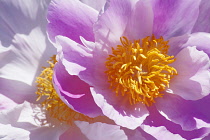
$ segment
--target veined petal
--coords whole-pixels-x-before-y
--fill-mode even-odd
[[[49,22],[48,27],[48,33],[51,40],[51,41],[55,42],[55,36],[60,35],[70,38],[76,42],[81,44],[80,38],[78,37],[82,36],[88,40],[90,41],[94,41],[94,36],[92,26],[93,28],[93,23],[96,22],[97,18],[98,11],[97,11],[90,7],[84,4],[77,0],[54,0],[50,3],[48,11],[48,15],[47,17]]]
[[[163,36],[166,40],[172,37],[179,36],[187,33],[191,33],[191,32],[196,21],[199,13],[199,5],[201,0],[193,1],[195,0],[187,0],[189,1],[183,0],[170,1],[168,0],[152,0],[153,6],[154,15],[154,19],[153,32],[156,37]]]

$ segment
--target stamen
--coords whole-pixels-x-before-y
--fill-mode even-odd
[[[153,36],[144,38],[140,40],[134,40],[133,42],[129,40],[125,37],[120,38],[122,45],[117,45],[116,49],[112,47],[112,55],[109,55],[105,63],[107,70],[104,72],[107,74],[108,80],[110,84],[110,88],[115,92],[118,97],[119,93],[123,96],[127,96],[131,105],[135,104],[140,102],[148,106],[152,105],[155,101],[155,98],[164,96],[162,92],[168,87],[169,87],[169,83],[172,77],[177,74],[176,69],[168,65],[175,61],[174,56],[167,55],[169,46],[168,41],[164,41],[163,37],[156,39],[154,35]]]

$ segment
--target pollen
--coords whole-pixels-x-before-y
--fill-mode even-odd
[[[49,63],[49,67],[44,67],[44,69],[39,76],[36,81],[37,85],[37,90],[36,94],[38,95],[37,101],[40,100],[42,101],[42,105],[45,109],[50,117],[54,118],[58,120],[62,123],[73,124],[71,123],[78,120],[81,121],[90,121],[93,119],[89,117],[75,111],[68,107],[59,97],[55,90],[52,82],[53,70],[55,63],[57,62],[55,56],[54,56],[47,62]]]
[[[163,92],[167,88],[169,88],[169,84],[171,79],[177,74],[177,70],[169,65],[175,61],[174,56],[170,56],[167,54],[169,48],[168,41],[164,41],[163,37],[157,38],[153,35],[142,39],[131,41],[124,37],[120,37],[121,45],[116,45],[116,49],[112,47],[112,54],[108,56],[107,60],[105,63],[107,69],[105,72],[107,76],[110,87],[116,94],[116,96],[126,96],[131,105],[139,103],[142,103],[150,107],[154,102],[155,104],[155,99],[159,97],[163,97]]]

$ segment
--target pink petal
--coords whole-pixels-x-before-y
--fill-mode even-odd
[[[160,127],[158,126],[163,126],[170,132],[175,134],[179,134],[182,137],[186,139],[191,139],[203,137],[206,135],[208,128],[205,128],[207,123],[203,122],[203,124],[206,123],[202,127],[198,125],[202,124],[197,120],[203,119],[201,120],[205,121],[204,116],[209,114],[204,113],[199,111],[200,107],[199,107],[198,111],[195,107],[199,105],[203,102],[205,102],[203,99],[201,102],[193,101],[187,101],[176,95],[169,94],[165,93],[163,97],[164,98],[158,98],[157,101],[154,106],[149,107],[150,114],[145,121],[144,124],[151,126]],[[208,100],[207,102],[206,106],[208,104]]]
[[[208,0],[202,0],[199,7],[199,13],[198,18],[193,28],[192,32],[210,32],[210,13],[209,15],[210,11],[210,4]]]
[[[198,51],[195,47],[189,47],[185,48],[176,55],[176,61],[170,65],[174,66],[178,72],[178,76],[177,74],[170,82],[170,89],[174,92],[172,93],[178,95],[187,100],[197,100],[202,98],[210,93],[210,72],[209,74],[210,63],[208,55],[202,51]]]
[[[169,47],[170,45],[169,51],[169,55],[173,55],[176,56],[178,52],[179,53],[183,48],[185,48],[189,46],[196,46],[196,49],[204,51],[209,57],[210,55],[210,51],[209,47],[210,43],[210,35],[209,33],[199,32],[197,33],[189,34],[181,36],[171,38],[169,41]]]
[[[183,0],[178,0],[174,1],[170,0],[154,0],[152,1],[153,5],[154,17],[154,21],[153,32],[156,37],[162,36],[167,40],[172,37],[177,36],[184,35],[182,34],[190,33],[197,19],[199,12],[199,5],[201,0],[193,1],[195,0],[187,0],[189,1]]]
[[[65,36],[72,39],[73,40],[78,43],[81,43],[79,37],[82,36],[88,40],[93,41],[94,41],[94,36],[92,27],[94,22],[97,20],[97,16],[98,12],[92,8],[84,4],[77,0],[54,0],[50,3],[48,11],[48,15],[47,17],[50,23],[48,25],[48,33],[50,38],[54,43],[55,41],[55,36],[60,35]]]
[[[95,103],[93,99],[92,95],[90,92],[90,86],[86,83],[78,78],[78,77],[74,75],[70,75],[65,69],[61,62],[57,62],[54,69],[54,78],[53,76],[54,85],[57,91],[65,103],[71,108],[73,107],[74,110],[81,113],[91,117],[95,117],[101,115],[102,115],[102,113],[100,109]]]
[[[104,88],[99,89],[93,88],[91,88],[91,92],[96,103],[101,109],[104,115],[111,119],[115,121],[115,123],[123,127],[126,127],[130,129],[134,129],[141,125],[145,119],[148,115],[148,111],[144,105],[140,104],[138,104],[131,106],[127,100],[126,102],[126,96],[125,99],[118,97],[116,97],[115,93],[114,93],[110,90],[108,90],[108,86]],[[107,90],[105,90],[106,88],[107,88]]]
[[[151,3],[148,1],[140,0],[135,4],[133,9],[132,10],[131,17],[129,17],[128,24],[127,22],[125,33],[124,31],[124,35],[130,39],[131,40],[137,40],[143,38],[147,36],[151,36],[152,35],[153,19],[154,17]]]
[[[103,44],[105,48],[103,49],[107,49],[109,52],[111,49],[111,47],[115,47],[118,43],[119,45],[120,37],[124,35],[123,34],[126,28],[126,24],[127,24],[130,17],[131,16],[132,6],[135,2],[127,0],[114,0],[110,1],[107,1],[107,2],[100,14],[98,20],[94,26],[94,29],[96,42],[99,42]]]
[[[70,75],[77,75],[80,79],[85,81],[85,82],[91,86],[100,85],[105,85],[108,83],[103,79],[107,79],[105,77],[104,69],[105,71],[105,64],[104,66],[105,58],[101,59],[99,55],[102,53],[99,51],[92,50],[93,47],[88,48],[87,46],[83,46],[67,38],[67,37],[58,36],[56,37],[57,41],[57,46],[59,54],[59,57],[66,69]]]

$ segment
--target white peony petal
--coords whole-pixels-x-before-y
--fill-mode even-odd
[[[26,140],[30,139],[29,137],[30,133],[27,131],[23,129],[14,127],[8,124],[9,125],[6,125],[0,124],[0,131],[1,129],[0,134],[0,139],[3,140]]]
[[[10,110],[2,111],[0,114],[0,125],[12,125],[10,126],[14,127],[9,129],[25,130],[23,134],[26,133],[27,135],[28,133],[30,138],[25,138],[20,140],[29,140],[27,139],[34,140],[46,140],[46,138],[52,140],[58,140],[61,134],[62,135],[64,133],[67,128],[68,127],[64,125],[53,127],[41,125],[40,119],[44,119],[41,112],[41,108],[37,105],[33,105],[27,102],[23,102],[25,103],[18,105],[14,108]],[[8,137],[10,137],[9,138],[13,136],[13,131],[7,130],[11,133],[7,133],[7,135],[3,135]],[[0,137],[3,132],[0,131]],[[22,133],[23,132],[19,133],[22,134]]]
[[[1,94],[0,95],[0,111],[7,109],[10,109],[16,106],[16,103],[10,99],[5,96]]]
[[[26,2],[23,0],[2,0],[0,3],[0,57],[2,61],[0,61],[0,81],[1,85],[0,90],[2,94],[10,98],[16,102],[21,104],[25,100],[32,102],[36,99],[34,94],[35,90],[34,85],[35,78],[38,76],[41,71],[43,66],[46,66],[46,62],[56,51],[48,40],[46,33],[46,23],[47,25],[46,14],[47,6],[50,0],[29,0]]]

